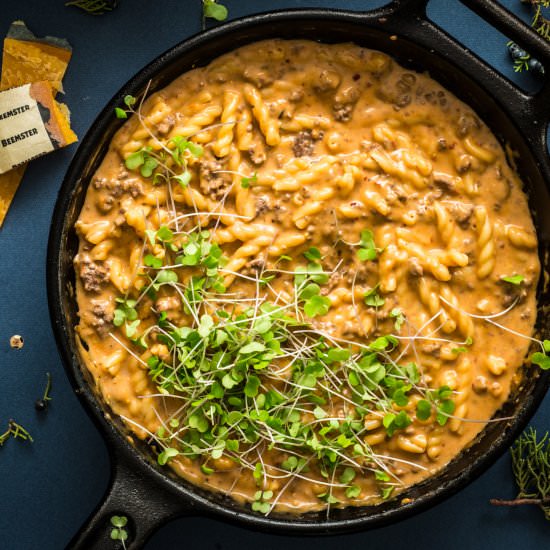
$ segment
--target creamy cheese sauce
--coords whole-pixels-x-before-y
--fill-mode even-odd
[[[536,237],[522,186],[493,134],[472,110],[428,76],[404,69],[385,54],[351,45],[324,45],[311,42],[271,40],[246,46],[185,74],[132,109],[139,111],[119,130],[91,183],[77,225],[81,245],[75,261],[83,361],[92,374],[103,399],[137,437],[149,440],[159,452],[169,446],[180,453],[167,461],[178,474],[199,485],[228,494],[240,501],[265,501],[276,510],[302,512],[330,506],[373,504],[437,472],[474,439],[518,384],[529,341],[536,314],[535,289],[539,274]],[[334,424],[325,435],[341,452],[336,471],[313,450],[271,441],[268,428],[257,442],[191,456],[179,439],[189,438],[193,398],[175,390],[164,396],[154,369],[155,361],[175,366],[175,341],[162,336],[176,327],[196,327],[201,314],[210,316],[214,327],[228,321],[216,312],[242,312],[266,301],[275,304],[296,321],[281,352],[261,370],[249,369],[262,382],[255,396],[232,408],[241,412],[259,411],[258,396],[274,389],[288,395],[305,381],[299,377],[296,347],[312,346],[321,340],[353,357],[325,364],[324,374],[306,388],[296,421],[311,431]],[[209,230],[203,241],[218,244],[228,261],[217,266],[225,288],[202,296],[193,316],[185,305],[190,278],[201,273],[197,266],[182,266],[178,259],[199,230]],[[380,379],[366,387],[350,374],[362,353],[377,357],[371,346],[377,338],[392,335],[387,349],[377,356],[389,373],[391,364],[414,365],[417,371],[401,399]],[[327,275],[296,282],[295,272],[314,264]],[[334,443],[343,423],[355,422],[350,442]],[[120,318],[124,299],[137,300],[134,317]],[[290,456],[307,460],[306,469],[289,467]],[[391,418],[404,410],[405,424],[391,427]],[[354,479],[339,481],[346,466],[354,471]],[[263,345],[263,335],[251,332],[250,340]],[[370,386],[372,400],[358,396]],[[232,379],[237,392],[244,382]],[[180,144],[181,157],[171,157]],[[258,489],[273,493],[257,496]]]

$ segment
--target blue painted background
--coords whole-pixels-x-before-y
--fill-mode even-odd
[[[75,150],[75,146],[32,162],[0,233],[0,431],[11,417],[26,426],[35,438],[33,444],[10,440],[0,451],[0,549],[62,549],[101,498],[108,482],[109,462],[105,446],[71,390],[58,357],[49,322],[45,288],[45,254],[50,221],[60,182]],[[394,526],[360,534],[327,539],[279,537],[250,532],[206,519],[179,519],[160,530],[147,545],[147,550],[203,549],[208,550],[278,549],[325,550],[330,548],[411,550],[439,548],[447,550],[482,549],[550,549],[550,525],[538,510],[493,508],[487,503],[490,497],[513,497],[514,490],[508,457],[503,458],[474,484],[436,508]],[[181,40],[200,30],[200,0],[121,0],[119,9],[102,17],[90,17],[75,9],[64,8],[64,0],[0,0],[0,38],[5,35],[11,21],[22,18],[39,37],[47,34],[68,38],[75,51],[64,82],[66,94],[64,99],[73,112],[73,128],[81,138],[103,105],[126,80],[154,57]],[[470,48],[524,87],[532,89],[538,84],[530,75],[515,76],[505,48],[506,39],[453,0],[433,0],[428,8],[431,17]],[[384,4],[382,0],[224,0],[232,18],[277,8],[294,7],[327,7],[363,10]],[[53,400],[47,414],[35,412],[33,402],[44,390],[47,370],[53,374]],[[550,397],[546,398],[533,422],[539,429],[550,429]],[[507,0],[503,3],[528,20],[529,14],[519,0]],[[23,350],[10,349],[9,339],[12,334],[22,334],[26,341]]]

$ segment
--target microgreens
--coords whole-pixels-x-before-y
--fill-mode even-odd
[[[374,307],[382,307],[385,303],[385,299],[379,295],[378,290],[378,285],[373,288],[365,293],[364,297],[364,301],[367,306]]]
[[[427,398],[417,402],[416,415],[418,419],[423,421],[428,419],[432,413],[432,409],[435,408],[436,412],[436,419],[439,425],[443,426],[447,423],[449,416],[453,414],[455,409],[455,404],[452,399],[453,391],[447,386],[442,386],[436,390],[431,390],[427,392]]]
[[[115,114],[117,118],[122,119],[127,119],[129,113],[134,113],[133,107],[137,100],[134,96],[126,95],[123,100],[125,105],[128,109],[124,109],[120,107],[115,107]]]
[[[152,149],[149,145],[129,155],[125,160],[125,165],[127,169],[136,171],[138,168],[142,176],[147,178],[152,176],[153,172],[159,164],[158,159],[151,153]]]
[[[523,275],[517,274],[516,275],[508,276],[502,276],[501,275],[500,280],[517,286],[521,284],[524,280],[525,279]]]
[[[411,418],[407,414],[407,413],[403,410],[396,414],[392,412],[387,413],[383,418],[383,425],[386,430],[387,436],[392,437],[395,431],[399,429],[404,429],[409,426],[412,422]]]
[[[245,189],[249,188],[253,183],[257,183],[258,179],[257,177],[257,173],[256,172],[251,176],[247,177],[245,176],[241,177],[241,187]]]
[[[374,240],[374,236],[372,231],[367,229],[362,231],[360,235],[360,247],[357,252],[357,255],[360,261],[375,260],[378,255],[378,251],[375,245]]]
[[[405,321],[405,317],[401,309],[397,308],[393,308],[390,313],[390,317],[391,317],[395,319],[394,323],[394,327],[396,331],[400,331],[400,330],[402,326]]]
[[[137,330],[137,327],[140,323],[137,310],[135,308],[137,301],[132,299],[116,298],[115,302],[118,304],[114,311],[113,324],[117,327],[124,325],[127,338],[132,338],[135,334]]]
[[[268,514],[271,508],[269,501],[273,496],[273,491],[257,491],[254,496],[254,501],[251,506],[253,511],[256,511],[264,514]]]
[[[319,261],[321,256],[320,251],[316,248],[311,248],[303,254],[307,259],[312,260],[306,267],[300,266],[296,268],[294,275],[295,293],[298,301],[303,304],[303,310],[307,317],[313,317],[325,315],[329,311],[331,303],[329,298],[321,294],[321,288],[319,285],[327,283],[329,279],[328,274],[323,269]]]
[[[550,357],[547,355],[550,351],[550,340],[543,340],[541,344],[542,344],[542,352],[534,352],[531,356],[531,362],[539,366],[543,370],[550,370]]]
[[[117,540],[121,542],[124,549],[126,548],[125,543],[128,538],[128,534],[126,528],[128,520],[126,516],[117,516],[115,515],[110,518],[110,522],[113,528],[110,533],[111,540]]]
[[[203,4],[203,26],[204,24],[204,18],[211,18],[217,21],[222,21],[226,20],[228,16],[228,12],[227,8],[223,5],[218,3],[217,0],[202,0]]]
[[[174,144],[175,147],[173,151],[172,156],[173,160],[180,166],[184,164],[185,160],[185,153],[188,151],[194,158],[198,158],[202,157],[204,151],[202,146],[194,143],[188,140],[182,136],[175,136],[168,142]]]
[[[464,345],[458,346],[451,349],[452,353],[459,354],[469,352],[468,347],[472,345],[473,341],[471,337],[467,337],[465,341],[464,340]]]

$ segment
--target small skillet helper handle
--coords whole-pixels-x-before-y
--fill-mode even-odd
[[[495,0],[458,0],[464,5],[517,43],[545,66],[544,84],[536,94],[530,94],[523,91],[485,62],[464,48],[453,38],[428,18],[426,8],[429,0],[394,0],[387,8],[389,15],[386,26],[397,35],[405,36],[415,42],[442,53],[468,74],[477,74],[477,80],[493,97],[504,105],[529,145],[544,178],[550,184],[550,156],[548,152],[546,134],[550,117],[550,44],[534,30]]]
[[[550,42],[544,38],[498,2],[494,0],[459,0],[459,1],[511,39],[515,41],[533,57],[539,60],[545,67],[545,83],[541,90],[529,98],[536,103],[538,112],[542,112],[545,117],[545,122],[550,122],[550,104],[548,100],[550,92]]]
[[[523,129],[525,137],[530,143],[534,154],[548,185],[550,185],[550,157],[547,144],[547,131],[550,120],[550,43],[498,2],[494,0],[459,0],[463,4],[507,36],[516,42],[533,57],[542,63],[545,69],[544,84],[538,92],[532,95],[524,94],[524,101],[518,108],[522,110],[521,123],[517,124]]]
[[[161,486],[150,474],[146,475],[144,465],[128,450],[119,446],[114,452],[110,484],[102,501],[68,545],[66,550],[119,550],[123,548],[130,550],[140,550],[156,530],[171,519],[194,514],[193,507],[181,497]],[[118,528],[111,523],[113,516],[127,518],[127,523],[121,528],[127,535],[123,545],[117,537],[121,531],[111,533]]]

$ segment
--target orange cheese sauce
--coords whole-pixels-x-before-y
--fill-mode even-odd
[[[354,482],[337,482],[342,470],[324,476],[313,451],[307,456],[308,470],[289,472],[282,466],[294,449],[264,441],[213,456],[190,457],[183,453],[167,462],[182,478],[250,503],[259,489],[273,493],[265,499],[279,511],[301,512],[325,508],[329,491],[335,506],[374,504],[439,471],[483,429],[518,383],[536,314],[535,288],[539,275],[537,241],[525,194],[497,139],[475,113],[427,75],[404,69],[385,54],[348,44],[327,45],[304,41],[271,40],[246,46],[187,73],[147,99],[117,134],[91,182],[77,225],[81,245],[75,262],[83,360],[105,401],[137,437],[147,439],[159,450],[178,446],[172,434],[185,435],[189,401],[184,395],[163,395],[153,380],[148,360],[153,356],[173,366],[175,356],[157,326],[161,314],[175,327],[197,327],[181,293],[197,270],[179,265],[176,259],[198,228],[209,231],[208,242],[218,244],[228,261],[218,270],[226,290],[201,301],[197,311],[219,322],[218,309],[242,311],[265,301],[277,304],[315,335],[355,354],[382,336],[393,335],[392,360],[401,365],[415,364],[419,374],[403,405],[391,400],[359,408],[345,365],[335,366],[315,392],[325,398],[324,412],[337,423],[352,418],[363,425],[357,437],[367,456],[341,451],[354,462]],[[295,282],[295,271],[310,262],[303,255],[314,247],[327,280],[319,284],[321,311],[308,317]],[[260,373],[261,391],[291,391],[293,359],[282,354]],[[134,337],[145,334],[147,349],[131,341],[122,326],[112,324],[118,298],[135,299],[139,322]],[[442,386],[452,392],[453,412],[438,423],[436,405],[427,419],[418,413],[418,402]],[[177,280],[146,294],[157,272],[143,263],[149,255],[177,274]],[[157,162],[154,172],[165,176],[144,175],[126,159],[145,149]],[[405,412],[411,423],[392,432],[383,425],[388,413]],[[182,152],[186,167],[170,155],[180,137],[196,148]],[[314,403],[300,411],[302,424],[315,425]],[[153,235],[163,226],[172,230],[172,249]],[[360,239],[366,230],[371,231],[373,246]],[[502,277],[519,276],[519,284],[502,281]],[[260,461],[263,473],[255,477],[252,469]],[[177,429],[169,426],[174,418],[182,422]],[[376,479],[375,470],[387,472],[383,479]],[[186,173],[184,186],[174,177]],[[373,257],[360,256],[371,247]]]

